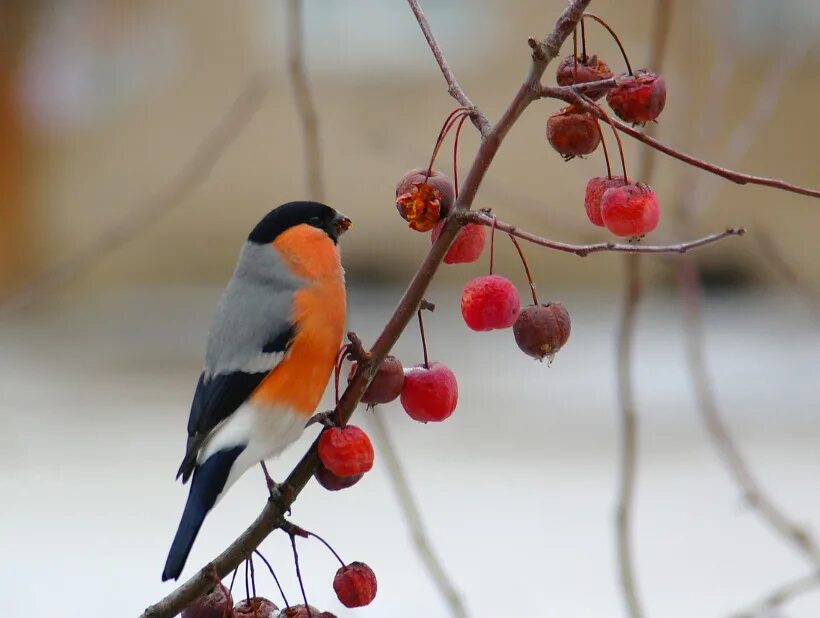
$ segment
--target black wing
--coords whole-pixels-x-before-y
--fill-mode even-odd
[[[198,453],[204,441],[211,431],[240,407],[250,396],[271,370],[251,373],[238,371],[208,377],[203,371],[199,378],[192,403],[188,423],[188,438],[185,455],[177,473],[177,478],[182,477],[183,483],[187,481],[194,470]],[[262,347],[264,353],[286,352],[292,342],[295,332],[292,326],[291,326]]]

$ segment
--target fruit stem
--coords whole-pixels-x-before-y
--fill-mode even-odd
[[[583,63],[586,64],[588,60],[587,53],[586,45],[585,26],[583,18],[580,23],[581,36],[582,50],[582,54],[581,58]]]
[[[282,587],[271,565],[261,552],[257,548],[254,552],[265,564],[268,568],[281,595],[286,606],[291,607],[286,597]]]
[[[429,370],[429,364],[427,346],[424,328],[422,313],[422,309],[420,307],[417,312],[420,332],[421,339],[422,343],[423,351],[424,364],[425,368]]]
[[[580,95],[588,105],[595,108],[604,118],[611,128],[616,140],[621,161],[624,179],[624,182],[628,184],[630,182],[628,177],[622,141],[614,123],[603,108],[584,95]]]
[[[231,582],[229,587],[229,591],[232,592],[234,584],[238,571],[238,565],[234,570],[232,575]]]
[[[246,597],[246,601],[249,601],[250,597],[249,578],[249,559],[245,559],[245,579]]]
[[[255,569],[253,561],[253,554],[251,554],[248,559],[250,566],[251,585],[251,589],[253,597],[257,596],[255,580]]]
[[[350,344],[343,344],[337,354],[334,370],[334,384],[336,408],[338,408],[340,397],[339,393],[340,387],[340,379],[341,367],[350,348]],[[337,416],[337,425],[341,427],[343,426],[341,416]]]
[[[489,260],[489,274],[492,275],[494,266],[494,247],[495,235],[496,223],[497,219],[493,214],[493,218],[491,226],[491,240]]]
[[[437,139],[425,177],[425,183],[432,172],[432,168],[443,141],[455,122],[457,118],[460,114],[465,114],[469,115],[471,113],[469,109],[462,107],[460,107],[451,112],[443,124]]]
[[[508,234],[510,239],[516,248],[522,263],[523,264],[532,295],[534,305],[538,306],[539,304],[534,283],[531,274],[528,262],[518,241],[512,234]]]
[[[611,181],[612,177],[611,168],[607,145],[600,125],[600,121],[595,117],[596,123],[596,127],[599,133],[603,150],[604,155],[607,169],[607,176]]]
[[[631,77],[633,75],[633,71],[624,47],[618,36],[605,20],[594,14],[588,12],[583,14],[581,22],[582,34],[583,32],[583,27],[584,19],[589,18],[593,19],[604,27],[614,39],[620,49],[626,65],[628,73]]]
[[[454,187],[454,192],[455,198],[458,198],[459,192],[458,169],[458,149],[460,133],[465,122],[469,117],[469,114],[465,114],[461,116],[455,135],[453,153],[453,165]]]
[[[577,35],[578,25],[573,29],[573,83],[577,83],[578,79],[578,73],[577,75],[578,65],[578,33]]]
[[[290,534],[290,538],[294,559],[295,568],[297,577],[304,602],[309,617],[311,617],[312,613],[309,606],[304,587],[300,569],[298,552],[297,551],[295,538],[296,538],[294,534]]]
[[[347,566],[345,562],[341,559],[339,555],[327,541],[318,535],[312,532],[307,531],[308,535],[320,541],[335,557],[340,563],[343,568]]]

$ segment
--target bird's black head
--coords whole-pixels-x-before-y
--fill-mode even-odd
[[[248,237],[249,241],[258,244],[268,244],[274,241],[280,234],[297,225],[306,224],[320,229],[326,233],[335,243],[343,232],[351,227],[351,220],[327,205],[316,202],[302,201],[285,203],[271,211],[254,227]]]

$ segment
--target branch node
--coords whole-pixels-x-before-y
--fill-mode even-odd
[[[419,306],[420,310],[424,310],[432,312],[436,311],[435,310],[435,304],[432,303],[425,299],[422,299]]]

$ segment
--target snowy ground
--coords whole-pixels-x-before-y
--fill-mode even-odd
[[[0,497],[0,601],[5,616],[133,616],[172,588],[158,577],[187,492],[172,479],[184,447],[184,424],[217,289],[170,291],[145,290],[0,323]],[[474,616],[623,617],[615,568],[612,522],[616,452],[613,331],[618,296],[565,296],[573,318],[573,336],[551,369],[519,354],[508,332],[473,336],[462,324],[453,303],[456,292],[441,289],[430,296],[440,307],[428,321],[433,356],[448,363],[458,373],[461,389],[459,410],[446,424],[424,426],[410,421],[396,404],[383,408],[436,544]],[[740,608],[773,586],[805,572],[804,562],[775,538],[744,506],[698,424],[683,363],[678,311],[672,301],[655,298],[642,309],[637,367],[639,411],[642,423],[641,465],[635,523],[637,572],[648,615],[665,618],[720,617]],[[820,334],[794,297],[746,296],[706,303],[710,364],[717,379],[719,401],[766,487],[802,521],[820,530]],[[325,536],[347,560],[368,561],[379,576],[379,596],[370,608],[342,611],[329,585],[336,567],[331,556],[316,542],[301,543],[310,602],[344,616],[446,616],[445,609],[417,559],[377,454],[376,469],[352,490],[332,495],[312,483],[295,505],[294,521]],[[265,496],[262,477],[254,470],[243,478],[210,516],[193,550],[186,576],[220,550],[257,515]],[[351,326],[369,340],[396,300],[399,292],[351,291]],[[298,594],[286,541],[277,534],[262,546],[295,600]],[[820,616],[820,595],[808,596],[789,607],[793,617]],[[419,362],[420,348],[415,331],[409,331],[397,349],[405,363]],[[313,431],[272,467],[283,476],[313,436]],[[258,572],[259,589],[278,601],[271,579]]]

